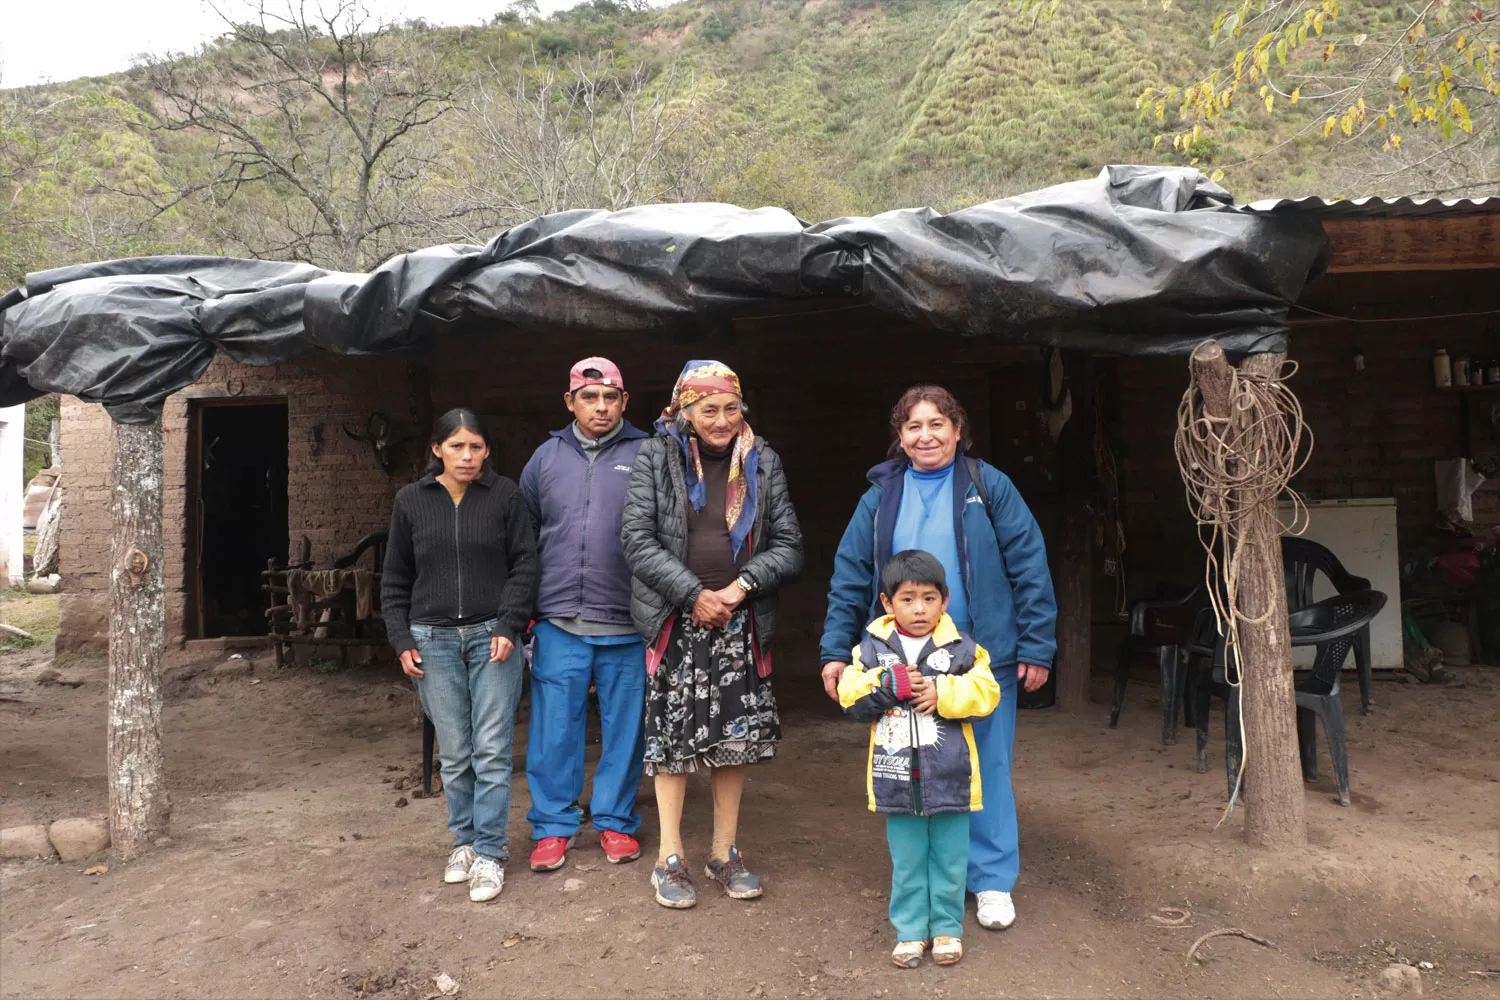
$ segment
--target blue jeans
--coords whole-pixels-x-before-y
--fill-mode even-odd
[[[597,688],[602,732],[601,756],[594,775],[590,809],[594,828],[634,835],[642,823],[635,803],[643,766],[646,671],[644,642],[630,637],[579,637],[546,621],[535,625],[526,775],[533,805],[528,813],[534,839],[574,836],[581,824],[577,802],[584,786],[586,726],[590,683]]]
[[[424,711],[433,722],[439,747],[441,773],[455,847],[470,844],[478,855],[502,862],[507,858],[507,827],[511,795],[512,751],[516,711],[521,692],[524,657],[518,646],[505,661],[489,663],[491,621],[453,628],[412,623],[411,632],[422,660],[423,677],[415,681]]]
[[[989,890],[1012,891],[1019,873],[1019,854],[1017,812],[1011,781],[1011,764],[1017,716],[1017,666],[995,667],[993,672],[1001,690],[1000,704],[990,716],[971,720],[980,767],[983,809],[971,815],[969,861],[967,879],[967,889],[975,893]]]

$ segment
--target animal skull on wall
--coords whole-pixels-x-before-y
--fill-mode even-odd
[[[351,430],[347,424],[342,425],[345,434],[356,441],[370,445],[378,465],[389,476],[395,468],[395,437],[392,421],[386,414],[377,411],[371,413],[367,420],[365,430],[362,434]]]

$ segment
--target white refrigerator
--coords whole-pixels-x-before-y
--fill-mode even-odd
[[[1370,580],[1373,588],[1386,594],[1387,602],[1371,624],[1372,665],[1376,669],[1402,669],[1403,651],[1400,605],[1400,560],[1397,538],[1396,503],[1395,498],[1358,498],[1307,502],[1307,526],[1300,536],[1329,548],[1350,573]],[[1314,599],[1318,601],[1336,594],[1324,575],[1317,574]],[[1300,668],[1311,667],[1315,647],[1298,647],[1293,661]],[[1291,524],[1293,505],[1287,501],[1277,505],[1284,524]],[[1354,669],[1352,652],[1345,664],[1345,669]]]

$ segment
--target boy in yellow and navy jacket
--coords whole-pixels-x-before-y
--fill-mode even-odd
[[[887,614],[869,625],[838,685],[840,703],[854,719],[872,722],[866,785],[870,811],[885,813],[893,866],[890,918],[899,938],[891,959],[901,968],[917,967],[929,939],[938,965],[954,964],[963,956],[961,938],[969,844],[969,814],[982,808],[979,762],[969,719],[990,715],[999,703],[1000,689],[990,670],[988,654],[973,638],[958,631],[947,613],[948,591],[942,563],[926,551],[908,550],[895,554],[882,570],[880,599]]]

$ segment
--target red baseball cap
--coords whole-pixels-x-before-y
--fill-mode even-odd
[[[604,385],[624,390],[623,379],[617,366],[611,361],[602,357],[590,357],[577,362],[570,371],[570,393],[589,385]]]

